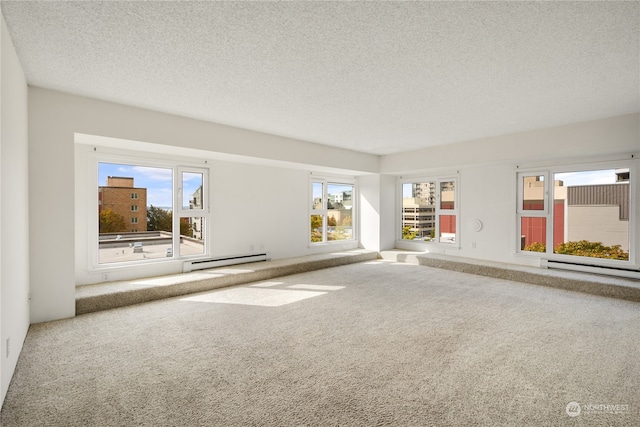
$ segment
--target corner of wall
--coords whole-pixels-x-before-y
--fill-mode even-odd
[[[3,18],[0,22],[0,182],[2,199],[0,203],[0,303],[1,307],[0,326],[0,344],[1,399],[4,400],[20,354],[29,326],[30,307],[29,298],[30,273],[29,268],[29,216],[24,213],[29,212],[28,163],[28,109],[27,82]]]

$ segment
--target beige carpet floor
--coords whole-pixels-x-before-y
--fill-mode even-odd
[[[373,261],[312,272],[86,315],[32,326],[1,412],[2,426],[363,426],[533,426],[590,425],[627,426],[640,424],[640,304],[636,303],[414,265]]]

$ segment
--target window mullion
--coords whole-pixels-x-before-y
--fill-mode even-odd
[[[179,224],[182,207],[182,190],[181,173],[180,168],[174,166],[173,171],[174,178],[173,180],[174,186],[174,211],[172,215],[172,254],[177,256],[180,252],[180,228]]]

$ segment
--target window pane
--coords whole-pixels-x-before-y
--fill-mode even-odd
[[[455,182],[451,181],[445,182],[440,182],[440,210],[451,210],[455,209]]]
[[[456,215],[439,215],[439,242],[444,243],[455,243],[456,237]]]
[[[403,197],[402,214],[402,238],[405,240],[415,240],[430,241],[434,238],[435,228],[435,200],[436,186],[435,182],[417,182],[413,183],[404,183],[402,186]]]
[[[316,210],[320,210],[324,209],[323,198],[323,183],[319,182],[312,182],[312,209]]]
[[[172,228],[171,215],[173,203],[173,169],[109,163],[98,163],[98,208],[99,214],[98,263],[107,263],[158,258],[166,256],[166,248],[172,246]]]
[[[585,171],[566,173],[555,173],[554,178],[557,184],[554,188],[554,252],[560,254],[624,260],[629,260],[629,186],[630,172],[628,168],[614,169]]]
[[[203,209],[203,173],[187,172],[182,172],[182,210],[199,209]]]
[[[310,218],[311,219],[310,224],[310,232],[311,230],[310,238],[311,243],[323,242],[323,215],[311,215]]]
[[[546,252],[546,217],[521,217],[521,232],[520,249],[524,251],[541,252]]]
[[[544,182],[544,175],[532,175],[530,176],[523,176],[521,184],[522,186],[523,201],[522,210],[544,210],[544,197],[545,193]]]
[[[180,255],[182,256],[203,254],[205,252],[204,248],[205,224],[205,218],[201,217],[180,217]],[[168,252],[166,256],[170,256]]]
[[[327,241],[353,239],[352,219],[353,197],[353,185],[341,184],[333,184],[331,183],[327,185]]]

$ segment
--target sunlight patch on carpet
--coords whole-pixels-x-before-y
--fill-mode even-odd
[[[300,301],[306,299],[326,294],[326,292],[322,292],[297,290],[264,289],[256,288],[235,288],[231,289],[207,293],[181,299],[181,301],[233,304],[272,307],[276,307]]]

